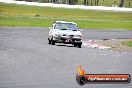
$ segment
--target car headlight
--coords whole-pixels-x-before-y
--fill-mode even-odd
[[[54,33],[53,36],[57,37],[62,36],[61,34]]]

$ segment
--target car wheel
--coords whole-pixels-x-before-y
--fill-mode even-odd
[[[48,37],[48,44],[51,44],[51,41]]]
[[[75,48],[77,45],[78,44],[74,44]]]
[[[81,45],[83,44],[78,44],[78,48],[81,48]]]
[[[55,45],[55,41],[53,40],[51,40],[51,44],[54,45]]]

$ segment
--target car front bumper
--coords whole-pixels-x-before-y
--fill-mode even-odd
[[[76,43],[82,44],[82,39],[79,38],[75,38],[71,37],[73,38],[69,37],[54,37],[53,39],[56,43],[60,43],[71,44],[78,44]]]

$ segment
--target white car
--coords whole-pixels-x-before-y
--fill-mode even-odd
[[[50,29],[48,38],[49,44],[55,45],[55,43],[61,43],[68,44],[72,44],[76,47],[77,46],[79,48],[81,48],[82,42],[82,35],[79,28],[76,23],[72,22],[60,21],[56,21],[53,25],[52,27],[49,27]]]

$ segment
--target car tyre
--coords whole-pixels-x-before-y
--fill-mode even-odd
[[[55,42],[52,38],[51,43],[53,45],[55,45]]]
[[[51,44],[51,41],[48,37],[48,44]]]
[[[78,48],[81,48],[81,45],[83,44],[78,44]]]
[[[74,44],[75,48],[77,45],[78,44]]]

